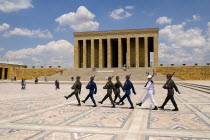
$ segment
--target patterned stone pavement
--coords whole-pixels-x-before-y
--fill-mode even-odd
[[[28,84],[25,90],[20,90],[20,83],[0,83],[0,139],[5,140],[21,140],[25,139],[30,140],[75,140],[79,139],[86,140],[119,140],[123,139],[128,140],[205,140],[210,139],[210,95],[208,89],[210,86],[210,81],[183,81],[178,82],[178,87],[182,94],[175,94],[175,98],[179,108],[179,112],[172,112],[173,106],[170,101],[165,107],[165,110],[161,110],[153,111],[150,100],[146,101],[142,106],[143,107],[135,106],[134,110],[128,109],[129,105],[128,101],[126,100],[124,105],[117,106],[116,108],[109,108],[112,106],[109,100],[107,100],[102,104],[93,109],[91,99],[81,106],[77,106],[77,102],[75,96],[68,100],[66,100],[63,96],[71,93],[71,88],[72,83],[61,84],[61,89],[55,91],[54,84]],[[166,91],[162,87],[162,82],[161,82],[155,86],[156,90],[155,99],[158,105],[161,105],[166,96]],[[144,83],[134,83],[137,93],[135,97],[132,93],[131,98],[134,104],[136,104],[146,92],[142,88]],[[101,82],[98,86],[98,92],[95,96],[95,101],[99,101],[105,96],[105,90],[102,89],[103,85]],[[85,98],[88,92],[84,87],[80,96],[81,101]],[[193,83],[193,89],[181,85]],[[205,89],[202,89],[201,85],[205,85]],[[199,84],[198,88],[195,84]]]

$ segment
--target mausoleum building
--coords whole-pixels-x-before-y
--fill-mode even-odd
[[[121,68],[125,65],[129,67],[134,67],[138,68],[141,67],[145,67],[158,66],[158,34],[159,28],[150,28],[146,29],[137,29],[123,30],[103,31],[81,32],[74,32],[74,68],[94,68],[92,67],[100,68],[112,68],[116,67]]]

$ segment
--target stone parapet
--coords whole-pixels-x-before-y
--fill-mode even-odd
[[[155,71],[164,75],[169,74],[173,74],[171,73],[175,72],[175,75],[174,76],[179,78],[183,80],[210,80],[210,66],[163,66],[159,67],[155,67]]]

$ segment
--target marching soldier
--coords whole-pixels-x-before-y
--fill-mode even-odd
[[[117,96],[120,100],[121,99],[120,92],[120,88],[122,88],[122,85],[119,79],[119,76],[116,76],[116,82],[114,86],[114,91],[115,95],[114,102],[116,103]],[[123,101],[121,105],[124,105],[124,103]]]
[[[103,88],[103,89],[107,89],[107,93],[102,100],[103,101],[99,101],[98,103],[103,104],[104,101],[109,97],[110,100],[113,106],[111,107],[114,108],[115,108],[115,106],[114,102],[112,98],[112,91],[114,87],[114,85],[111,80],[112,78],[113,77],[108,77],[108,82],[106,84]]]
[[[96,94],[97,92],[97,87],[95,82],[94,81],[94,77],[90,77],[90,81],[86,87],[86,89],[89,89],[90,91],[86,98],[84,98],[86,99],[81,102],[85,103],[86,101],[87,99],[88,101],[89,96],[94,104],[93,108],[94,107],[96,107],[97,106],[93,96],[93,94]]]
[[[177,111],[179,110],[175,101],[174,96],[174,89],[180,94],[181,94],[178,89],[176,85],[172,79],[171,80],[172,75],[170,74],[168,74],[167,77],[168,81],[167,82],[163,87],[163,88],[168,90],[168,93],[166,98],[165,99],[164,104],[163,102],[162,106],[158,107],[159,108],[164,109],[164,107],[170,99],[171,101],[172,102],[174,107],[176,108],[171,111]]]
[[[155,92],[154,83],[152,80],[152,75],[148,75],[147,78],[148,78],[148,82],[146,86],[143,88],[147,90],[147,94],[146,95],[140,102],[141,103],[136,104],[140,106],[141,106],[149,97],[154,106],[154,109],[152,110],[158,110],[157,105],[154,99]]]
[[[75,81],[74,85],[70,88],[75,90],[69,95],[67,96],[63,96],[68,100],[68,98],[69,98],[74,95],[76,96],[78,102],[78,106],[82,106],[81,105],[79,97],[80,92],[81,94],[82,83],[80,82],[80,78],[78,75],[76,78],[76,83]]]
[[[130,92],[131,88],[134,94],[135,96],[136,94],[136,93],[132,83],[130,80],[130,76],[128,75],[126,76],[126,80],[125,84],[122,89],[123,89],[124,92],[125,90],[125,95],[121,98],[119,102],[115,103],[118,105],[119,105],[121,101],[122,103],[124,99],[127,98],[131,106],[129,109],[134,109],[133,103],[132,102],[130,98]]]

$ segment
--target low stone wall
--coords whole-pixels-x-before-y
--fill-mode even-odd
[[[156,72],[160,73],[165,75],[169,73],[172,74],[174,71],[175,73],[175,75],[174,76],[179,78],[183,80],[210,80],[210,66],[160,66],[155,68]]]
[[[21,69],[16,69],[15,72],[16,75],[18,80],[19,80],[23,78],[27,80],[32,79],[36,78],[35,77],[45,76],[49,76],[59,73],[61,70],[65,71],[68,69],[58,68],[19,68]]]

